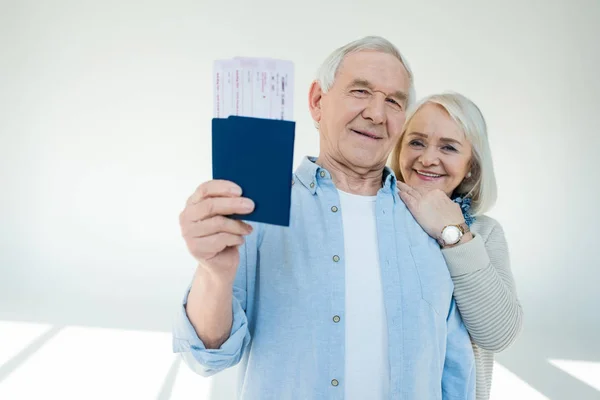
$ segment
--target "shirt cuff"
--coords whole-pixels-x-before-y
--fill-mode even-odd
[[[229,338],[223,343],[219,349],[207,349],[202,341],[198,336],[186,313],[185,307],[189,293],[189,288],[176,318],[173,334],[173,351],[176,353],[190,353],[203,369],[205,373],[212,373],[217,372],[237,364],[241,359],[244,349],[248,345],[250,338],[247,317],[239,302],[234,295],[232,299],[233,309],[233,321]]]
[[[442,249],[442,253],[446,261],[451,277],[455,277],[471,273],[485,268],[490,264],[490,260],[482,238],[480,235],[474,235],[473,239],[466,243],[457,245],[453,247]]]

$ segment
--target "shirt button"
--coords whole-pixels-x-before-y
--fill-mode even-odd
[[[323,179],[324,178],[326,174],[324,173],[326,172],[322,171],[321,170],[320,175]]]
[[[314,188],[315,185],[314,182],[311,182],[310,184],[310,188]]]
[[[295,182],[292,178],[291,184],[294,185],[295,183]]]
[[[334,255],[333,257],[333,261],[335,262],[339,262],[340,258],[338,255]]]
[[[333,317],[333,321],[336,323],[340,322],[340,317],[336,315]]]
[[[335,213],[336,211],[337,213],[338,209],[336,206],[332,206],[331,209],[331,211]]]
[[[339,384],[338,380],[334,379],[331,382],[332,386],[337,387]]]

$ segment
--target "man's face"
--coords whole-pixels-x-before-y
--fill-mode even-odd
[[[332,87],[325,95],[316,83],[311,91],[311,111],[314,120],[318,122],[321,138],[321,153],[351,168],[362,170],[369,170],[383,168],[392,149],[401,132],[405,119],[405,109],[410,82],[407,71],[397,58],[389,54],[373,51],[360,51],[346,56],[339,69]]]

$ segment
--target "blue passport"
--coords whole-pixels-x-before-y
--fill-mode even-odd
[[[231,181],[239,185],[243,192],[242,196],[252,199],[256,205],[252,214],[228,216],[234,219],[252,221],[284,226],[289,226],[290,220],[291,196],[293,165],[293,154],[295,135],[295,122],[291,121],[247,117],[231,116],[227,118],[213,118],[212,123],[212,157],[213,179],[222,179]]]

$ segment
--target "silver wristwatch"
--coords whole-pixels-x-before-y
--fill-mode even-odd
[[[466,223],[462,223],[457,225],[448,225],[443,228],[440,235],[438,239],[439,244],[443,247],[446,246],[451,246],[457,244],[465,234],[471,231]]]

